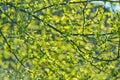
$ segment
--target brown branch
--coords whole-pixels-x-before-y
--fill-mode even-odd
[[[95,34],[80,34],[74,33],[69,35],[78,36],[95,36]],[[109,32],[111,33],[105,33],[99,35],[102,36],[114,34],[114,32]]]
[[[18,57],[15,52],[11,49],[11,45],[9,43],[7,39],[4,35],[1,29],[0,28],[0,33],[2,37],[7,45],[9,49],[10,53],[12,53],[17,60],[22,66],[25,70],[27,70],[32,73],[33,73],[30,69],[26,67]]]
[[[17,7],[10,3],[6,3],[6,4],[12,6],[10,7],[14,7],[14,8],[19,10],[30,15],[39,21],[42,21],[43,22],[48,26],[61,34],[65,34],[59,30],[49,23],[44,21],[35,15],[23,9]],[[92,36],[93,35],[94,36],[96,34],[80,34],[74,33],[69,35],[79,36],[77,35],[84,36]],[[113,32],[110,33],[100,34],[101,36],[113,34]],[[88,1],[80,1],[83,2],[90,2]],[[67,3],[62,3],[64,4],[61,3],[62,5],[65,4]]]
[[[117,24],[118,30],[118,34],[119,38],[118,49],[118,56],[116,57],[120,58],[120,26],[118,25]]]
[[[44,22],[45,24],[59,33],[62,34],[62,35],[65,34],[59,30],[49,23],[44,21],[35,15],[31,13],[26,11],[26,10],[19,8],[10,3],[5,3],[10,6],[15,8],[15,9],[18,9],[20,11],[28,14],[30,15],[39,21],[41,21]],[[81,50],[80,49],[77,44],[73,41],[72,40],[69,40],[71,43],[71,45],[74,44],[77,48],[79,52],[86,53]],[[88,35],[95,35],[95,34],[85,34],[83,35],[83,34],[71,34],[71,35],[82,35],[82,36],[85,36],[85,35],[88,36]],[[98,59],[102,61],[114,61],[114,60],[117,60],[119,58],[113,59],[113,60],[103,60],[103,59]],[[1,34],[6,42],[7,44],[7,41],[6,38],[4,37],[4,35],[2,35],[2,32],[0,31]],[[69,2],[69,4],[73,4],[78,2]],[[85,56],[81,55],[83,57],[83,59],[85,59],[87,62],[90,62],[87,60],[84,57]],[[107,33],[107,34],[113,34],[113,33]],[[106,35],[106,34],[101,34],[101,37],[102,35]],[[43,9],[45,9],[50,7],[47,7]],[[68,38],[65,35],[64,37]],[[89,2],[88,0],[87,2]],[[84,1],[85,2],[85,1]],[[53,5],[54,6],[54,5]],[[50,6],[51,7],[51,6]],[[9,46],[9,45],[8,46]],[[16,56],[15,56],[16,57]],[[97,59],[97,58],[96,58]]]
[[[119,35],[118,39],[119,37],[118,46],[118,50],[116,58],[110,59],[105,59],[94,57],[91,58],[101,61],[109,61],[107,62],[115,61],[119,59],[120,59],[120,29],[119,25],[117,25],[118,27],[118,37]],[[109,34],[110,34],[110,33],[109,32]]]
[[[100,68],[93,64],[94,63],[86,59],[85,58],[81,53],[85,53],[84,54],[86,53],[82,51],[79,47],[74,41],[70,40],[72,42],[71,45],[75,45],[73,47],[75,46],[78,50],[80,54],[81,57],[86,61],[92,65],[90,66],[92,66],[99,70],[100,71],[107,73],[106,71]]]
[[[120,1],[116,1],[104,0],[88,0],[90,1],[87,0],[86,1],[82,1],[70,2],[70,4],[74,4],[85,3],[97,1],[110,2],[114,3],[112,2],[116,3],[119,3]]]
[[[63,32],[62,32],[49,23],[47,22],[46,22],[35,15],[30,12],[27,11],[21,8],[17,7],[10,3],[5,3],[8,5],[22,12],[26,13],[30,15],[39,21],[41,21],[48,26],[54,30],[61,34],[63,34]]]
[[[82,12],[83,18],[83,25],[82,23],[83,28],[82,29],[82,33],[84,34],[85,27],[86,19],[85,12],[87,4],[86,2],[84,5],[84,7]],[[87,0],[87,1],[88,1],[89,0]]]
[[[60,4],[55,4],[47,6],[45,6],[42,8],[38,10],[34,11],[34,13],[36,13],[45,9],[50,8],[55,6],[66,5],[68,4],[64,3],[58,3]]]
[[[100,71],[107,73],[106,71],[98,67],[91,62],[90,63],[91,65]]]
[[[42,8],[38,10],[34,11],[34,13],[36,13],[45,9],[50,8],[55,6],[66,5],[67,5],[67,3],[63,2],[62,3],[49,5],[50,6],[45,6]],[[83,3],[87,3],[95,1],[105,1],[103,0],[91,0],[93,1],[89,0],[85,0],[87,1],[78,1],[74,2],[76,1],[72,2],[68,2],[68,4],[78,4]],[[120,1],[111,1],[107,0],[104,2],[113,2],[111,3],[115,2],[113,3],[119,3]]]
[[[19,59],[16,54],[12,51],[11,47],[3,33],[1,29],[0,28],[0,33],[6,43],[8,47],[10,52],[14,55],[18,62],[24,67],[26,66],[19,60]]]
[[[91,58],[101,61],[105,61],[109,62],[118,60],[120,57],[120,56],[115,57],[117,58],[109,59],[105,59],[94,57]]]

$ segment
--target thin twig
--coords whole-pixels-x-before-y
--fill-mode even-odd
[[[50,6],[45,6],[42,8],[38,10],[34,11],[34,13],[36,13],[46,9],[49,8],[56,6],[64,5],[68,5],[64,2],[61,2],[63,3],[49,5]],[[68,2],[68,4],[74,4],[87,3],[97,1],[105,1],[103,0],[95,0],[89,1],[91,0],[87,0],[85,1],[78,1],[74,2],[76,1],[72,2]],[[115,2],[113,3],[119,3],[120,1],[112,1],[106,0],[106,2],[113,2],[111,3]]]
[[[71,42],[71,45],[75,45],[73,47],[75,46],[78,50],[80,54],[81,57],[86,61],[92,65],[90,66],[92,66],[99,70],[100,71],[107,73],[105,70],[103,70],[95,65],[94,66],[93,62],[90,61],[85,58],[81,53],[85,54],[85,52],[83,52],[75,42],[71,40],[72,44]]]
[[[23,67],[24,69],[30,71],[28,72],[33,72],[23,64],[16,54],[11,48],[10,44],[8,43],[7,39],[4,35],[1,29],[0,28],[0,33],[7,45],[9,49],[10,53],[12,53],[17,60]]]
[[[0,33],[6,43],[8,47],[10,52],[14,55],[18,62],[20,62],[20,63],[24,68],[25,66],[19,59],[16,54],[12,51],[11,47],[3,33],[1,29],[0,28]]]
[[[105,61],[109,62],[118,60],[119,59],[118,55],[116,58],[110,59],[105,59],[99,58],[92,56],[92,58],[100,61]]]

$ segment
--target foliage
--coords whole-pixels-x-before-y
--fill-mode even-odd
[[[96,5],[95,3],[91,3],[91,1],[77,0],[70,0],[72,1],[66,0],[2,0],[0,3],[0,65],[0,79],[5,80],[116,80],[120,78],[120,57],[119,53],[120,49],[120,16],[119,11],[115,13],[110,12],[106,11],[100,6]],[[115,3],[118,4],[117,0]]]

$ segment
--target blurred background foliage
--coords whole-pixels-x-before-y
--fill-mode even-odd
[[[102,0],[98,1],[92,0],[1,0],[0,3],[0,79],[3,80],[120,80],[120,57],[119,53],[120,49],[120,16],[119,11],[120,13],[119,7],[115,8],[115,5],[119,6],[120,1],[111,1],[107,0],[103,1]],[[114,7],[107,7],[114,4]]]

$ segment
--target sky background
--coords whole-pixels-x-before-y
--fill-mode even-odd
[[[113,4],[115,3],[112,4],[109,2],[104,3],[103,1],[94,1],[91,3],[98,3],[96,4],[101,5],[106,8],[113,11],[113,12],[120,11],[120,4]]]

